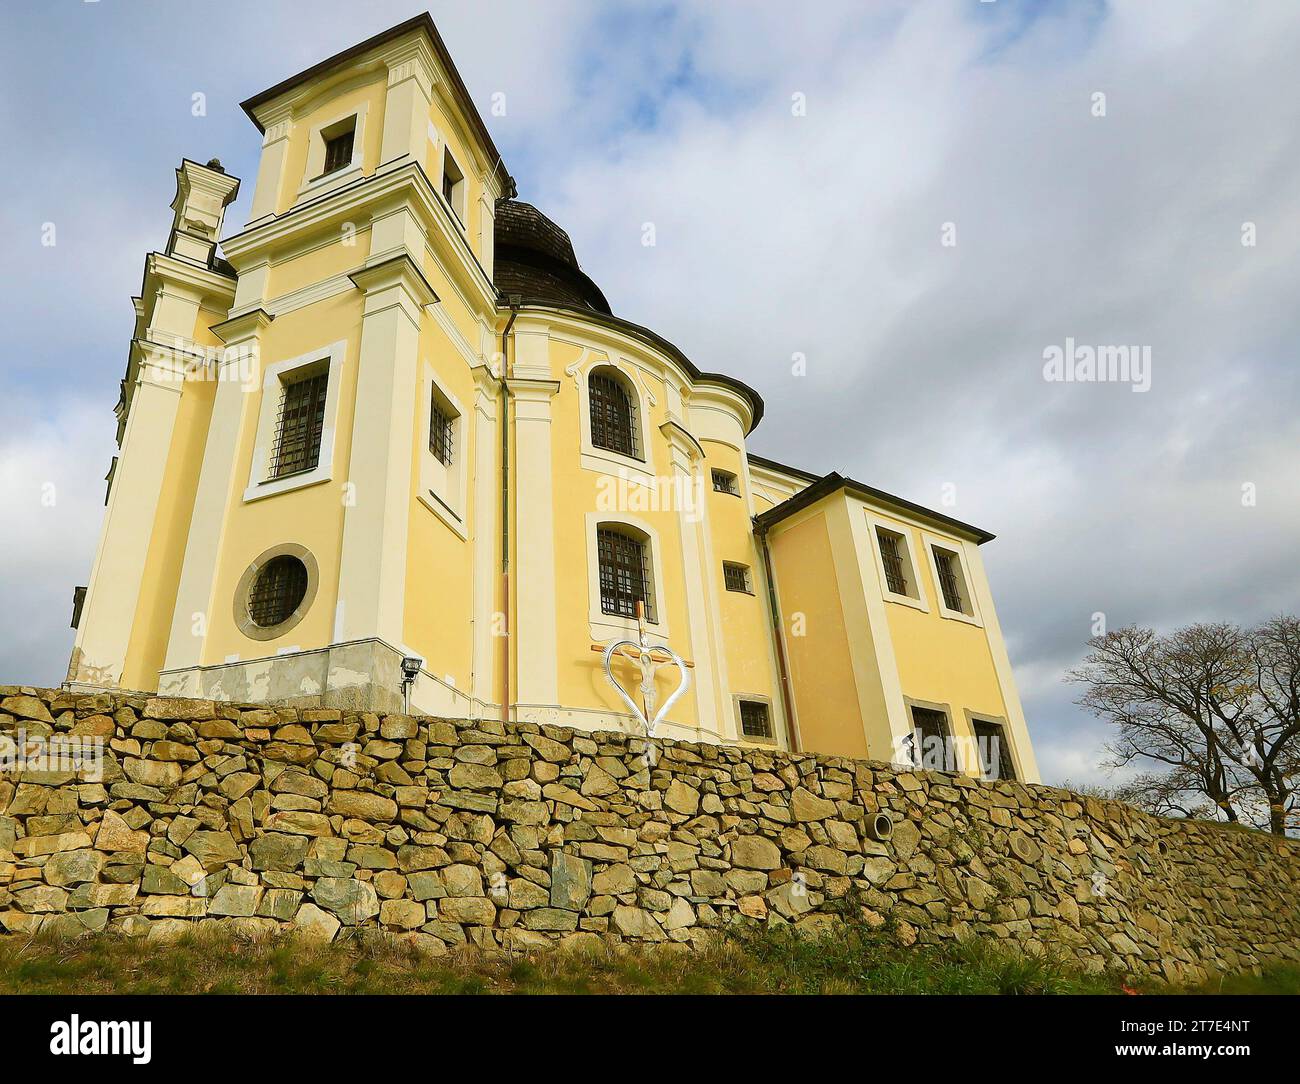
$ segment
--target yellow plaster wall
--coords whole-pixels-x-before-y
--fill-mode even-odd
[[[280,316],[264,331],[262,362],[270,365],[343,339],[346,343],[341,373],[332,480],[247,503],[242,500],[253,456],[262,389],[249,393],[241,422],[235,470],[234,495],[214,587],[214,603],[203,658],[205,664],[221,663],[232,653],[244,659],[272,656],[280,646],[298,646],[305,650],[328,645],[332,640],[334,611],[337,601],[344,509],[342,496],[350,459],[360,338],[362,295],[355,290]],[[268,547],[293,541],[310,549],[319,564],[320,585],[316,598],[302,621],[281,638],[258,642],[243,636],[233,621],[235,587],[247,566]]]
[[[702,440],[706,455],[704,487],[712,545],[713,568],[708,570],[716,587],[716,603],[721,615],[728,682],[732,694],[754,694],[768,697],[773,702],[772,718],[774,737],[778,736],[779,688],[773,660],[768,604],[763,592],[762,572],[744,494],[744,471],[741,450],[724,441]],[[749,567],[752,595],[725,590],[723,562],[741,563]],[[739,496],[713,491],[710,472],[714,467],[736,474]]]
[[[307,110],[295,116],[286,157],[277,213],[287,211],[299,198],[299,191],[304,183],[314,179],[305,175],[311,135],[316,126],[365,105],[366,109],[362,134],[362,173],[369,175],[378,167],[381,147],[387,84],[386,73],[378,71],[356,81],[350,81],[338,89],[333,87],[323,91]]]
[[[412,491],[409,515],[409,538],[403,627],[405,643],[425,660],[426,670],[440,678],[452,677],[456,688],[469,692],[472,656],[474,501],[473,469],[467,470],[464,509],[467,538],[463,539],[438,515],[418,499],[421,461],[428,446],[428,434],[422,431],[422,410],[416,409],[412,437]],[[474,381],[466,361],[427,312],[422,321],[416,395],[424,395],[424,362],[432,364],[438,383],[458,400],[465,413],[463,437],[456,450],[459,455],[472,456],[475,443]]]
[[[903,697],[949,705],[954,735],[971,736],[964,710],[1001,717],[1006,715],[1005,704],[989,645],[987,628],[942,616],[939,611],[940,587],[935,578],[924,539],[918,527],[874,508],[870,514],[889,528],[906,534],[910,540],[917,574],[926,596],[929,612],[885,599],[885,608]],[[928,529],[928,533],[961,550],[963,543],[940,530]],[[859,516],[865,514],[860,506],[855,511]]]
[[[860,714],[857,689],[840,592],[856,588],[852,581],[842,585],[837,574],[826,512],[821,509],[769,534],[769,545],[780,601],[791,687],[796,706],[801,750],[860,758],[868,755]],[[801,619],[804,635],[793,635],[794,623]]]
[[[600,655],[590,650],[587,513],[597,509],[602,475],[581,466],[580,396],[574,382],[563,370],[580,355],[577,346],[552,340],[550,348],[551,372],[561,385],[552,402],[552,453],[556,574],[557,686],[561,704],[607,711],[626,711],[604,676]],[[627,514],[652,526],[658,533],[663,582],[656,584],[656,603],[661,629],[666,618],[670,643],[680,645],[690,641],[680,532],[677,511],[629,509]],[[646,376],[656,401],[649,409],[649,422],[643,435],[647,456],[646,470],[655,475],[670,477],[670,448],[659,427],[667,418],[664,383]],[[673,709],[673,720],[687,726],[699,725],[695,686]],[[663,688],[671,687],[666,675]]]

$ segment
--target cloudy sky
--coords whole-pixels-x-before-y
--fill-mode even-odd
[[[1095,617],[1167,627],[1203,618],[1243,620],[1300,607],[1300,421],[1300,267],[1300,7],[1290,0],[1003,0],[636,3],[434,3],[431,10],[482,113],[503,93],[506,115],[487,118],[521,193],[570,230],[580,259],[620,314],[658,329],[703,367],[750,382],[769,403],[752,450],[819,472],[835,469],[995,531],[984,552],[1045,779],[1095,780],[1103,727],[1080,713],[1060,675],[1078,662]],[[57,684],[67,663],[72,586],[86,581],[103,510],[103,477],[113,453],[113,415],[145,253],[165,242],[178,160],[218,157],[247,183],[227,223],[246,219],[260,141],[236,103],[314,62],[417,12],[410,2],[53,0],[0,14],[0,144],[7,150],[0,202],[0,396],[0,680]],[[1045,382],[1044,352],[1067,341],[1150,350],[1150,391],[1124,383]]]

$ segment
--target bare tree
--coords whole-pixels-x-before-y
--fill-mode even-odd
[[[1127,627],[1089,641],[1090,653],[1069,679],[1087,686],[1079,704],[1118,727],[1117,735],[1107,746],[1109,766],[1152,765],[1165,770],[1143,773],[1122,786],[1127,800],[1151,811],[1196,816],[1217,809],[1228,821],[1266,822],[1272,832],[1285,835],[1294,811],[1300,759],[1300,620],[1281,616],[1248,631],[1229,623],[1195,624],[1163,636],[1145,628]]]

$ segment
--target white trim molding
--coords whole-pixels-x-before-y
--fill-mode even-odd
[[[368,104],[364,102],[358,106],[349,108],[332,115],[313,125],[309,134],[304,174],[295,198],[296,203],[309,196],[313,197],[338,187],[360,176],[363,168],[364,132]],[[324,175],[326,130],[340,127],[349,119],[354,120],[352,154],[349,164]]]
[[[666,642],[670,634],[667,617],[666,583],[662,566],[662,545],[659,533],[653,526],[638,517],[616,512],[587,512],[585,518],[588,582],[588,618],[593,641],[606,643],[618,639],[637,637],[638,627],[636,619],[606,613],[601,609],[599,563],[597,532],[602,525],[623,526],[642,536],[644,544],[649,546],[655,621],[646,620],[648,638],[656,642]]]
[[[868,509],[864,509],[869,528],[870,541],[876,564],[881,594],[886,601],[911,606],[923,612],[929,612],[928,594],[920,572],[921,565],[915,552],[913,527],[900,521],[883,519]],[[900,555],[907,564],[906,570],[917,593],[915,596],[897,593],[889,590],[878,534],[879,529],[902,539],[905,549]]]
[[[268,366],[264,373],[254,449],[247,486],[242,496],[245,503],[328,481],[333,477],[333,459],[342,367],[347,341],[340,340],[324,347]],[[328,375],[325,411],[317,466],[312,470],[277,479],[269,479],[268,472],[274,451],[276,416],[285,379],[289,374],[317,365],[323,366]]]
[[[418,499],[427,508],[441,519],[459,537],[467,540],[466,503],[468,444],[467,434],[468,416],[466,410],[438,377],[431,363],[425,359],[420,384],[419,419],[420,461]],[[433,395],[435,391],[443,407],[451,416],[451,465],[444,465],[430,450],[429,443]]]
[[[936,535],[922,529],[921,538],[936,587],[936,604],[939,615],[944,618],[959,621],[982,628],[979,606],[972,587],[973,581],[966,558],[966,543]],[[950,609],[945,603],[935,550],[935,546],[956,557],[959,580],[958,591],[971,610],[970,614],[957,610]]]

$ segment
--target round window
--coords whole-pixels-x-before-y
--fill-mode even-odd
[[[248,595],[248,611],[252,623],[261,628],[269,628],[280,625],[292,617],[302,603],[307,591],[309,579],[308,569],[302,560],[293,555],[282,554],[272,558],[263,565],[254,576]]]

